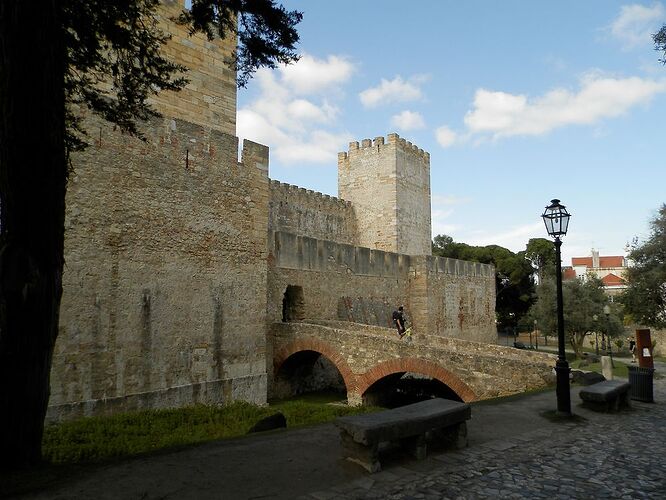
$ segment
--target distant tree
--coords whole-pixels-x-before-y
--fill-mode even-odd
[[[588,275],[584,277],[563,282],[564,331],[567,340],[577,354],[580,353],[586,335],[593,331],[600,331],[612,337],[620,335],[624,330],[617,309],[612,308],[609,317],[604,316],[604,305],[611,305],[605,293],[602,281],[593,275]],[[556,287],[554,278],[547,278],[537,288],[537,300],[530,310],[529,315],[538,321],[539,329],[548,336],[557,336],[557,330]]]
[[[544,238],[531,238],[528,242],[525,253],[526,258],[530,261],[537,273],[538,283],[542,283],[545,277],[554,275],[556,260],[556,254],[555,247],[552,241]]]
[[[651,233],[648,239],[640,245],[636,241],[628,257],[633,264],[628,267],[626,277],[627,287],[621,299],[626,311],[636,323],[655,328],[666,328],[666,203],[659,210],[658,214],[651,222]]]
[[[135,122],[156,114],[146,103],[146,97],[162,89],[179,90],[186,82],[179,73],[183,69],[162,57],[160,49],[167,38],[159,29],[154,16],[160,0],[1,0],[0,5],[0,175],[0,469],[32,466],[40,461],[43,424],[49,397],[49,375],[58,326],[63,267],[65,202],[70,150],[83,147],[85,139],[76,117],[75,107],[97,113],[132,135],[140,132]],[[193,0],[191,12],[183,14],[183,22],[191,22],[192,30],[238,37],[240,46],[234,60],[239,70],[239,84],[243,84],[256,68],[297,60],[294,45],[299,41],[295,26],[301,19],[300,12],[290,12],[270,0]]]
[[[482,246],[473,246],[463,243],[457,243],[448,235],[439,235],[434,238],[433,247],[433,255],[490,264],[494,265],[496,270],[496,313],[499,327],[516,327],[522,316],[526,313],[533,301],[534,295],[534,283],[532,277],[533,270],[529,262],[525,257],[525,252],[514,253],[507,249],[496,245]]]
[[[432,246],[432,250],[434,255],[443,256],[448,256],[452,252],[451,247],[454,242],[452,237],[448,235],[443,235],[439,234],[433,238]]]
[[[658,60],[663,64],[666,64],[666,25],[664,25],[657,33],[653,35],[653,39],[655,44],[655,50],[663,53],[663,58]]]
[[[451,236],[447,235],[438,235],[433,238],[432,251],[433,249],[433,255],[464,260],[471,260],[464,256],[471,254],[470,245],[463,243],[455,242]]]
[[[541,334],[546,338],[553,336],[557,336],[557,320],[556,297],[555,283],[554,279],[546,279],[536,286],[536,300],[530,308],[526,316],[529,322],[533,324],[535,319],[537,321],[538,329]]]

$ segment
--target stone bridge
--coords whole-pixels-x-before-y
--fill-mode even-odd
[[[514,348],[437,336],[416,334],[411,343],[399,339],[393,329],[338,321],[306,320],[302,322],[276,323],[271,326],[270,334],[272,338],[269,344],[273,350],[273,373],[269,375],[269,380],[275,380],[284,364],[295,355],[308,352],[321,354],[337,368],[344,382],[350,404],[361,404],[369,388],[386,377],[407,372],[432,378],[444,384],[457,395],[460,400],[467,402],[509,395],[532,389],[543,388],[553,382],[552,369],[555,363],[555,355],[540,352],[520,350]]]

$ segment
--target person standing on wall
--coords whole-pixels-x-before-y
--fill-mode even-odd
[[[401,304],[397,310],[393,311],[392,318],[398,334],[399,338],[402,338],[404,335],[406,330],[404,314],[404,308]]]

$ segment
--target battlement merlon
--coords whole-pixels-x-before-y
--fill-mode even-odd
[[[352,155],[371,149],[379,151],[385,148],[395,148],[411,155],[420,161],[425,163],[430,164],[430,154],[422,149],[401,137],[396,133],[389,133],[385,139],[383,136],[375,137],[374,140],[368,139],[364,139],[361,141],[353,141],[349,143],[348,152],[338,152],[338,166]]]
[[[280,193],[283,198],[293,200],[302,200],[306,198],[315,204],[322,204],[322,206],[337,206],[350,208],[352,203],[341,198],[333,196],[316,191],[311,190],[287,183],[284,183],[277,180],[271,179],[270,184],[271,189]]]
[[[267,146],[245,139],[243,143],[241,154],[241,164],[248,166],[255,167],[263,171],[267,176],[269,165],[269,149]]]

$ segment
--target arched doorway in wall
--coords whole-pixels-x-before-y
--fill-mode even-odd
[[[388,408],[394,408],[438,397],[463,402],[462,398],[452,389],[441,381],[426,375],[413,372],[397,372],[385,376],[370,385],[362,395],[364,405],[373,405]]]
[[[282,321],[285,322],[303,320],[305,316],[304,311],[304,307],[303,288],[300,286],[292,285],[288,285],[283,295],[282,308]]]
[[[346,399],[347,390],[343,376],[333,362],[327,357],[319,352],[311,350],[304,350],[295,353],[288,357],[280,366],[274,376],[274,382],[271,397],[273,399],[282,399],[309,393],[317,393],[331,399]]]

